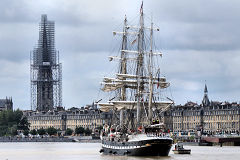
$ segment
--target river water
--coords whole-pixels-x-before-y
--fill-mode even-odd
[[[0,160],[149,160],[153,159],[153,160],[157,159],[164,160],[231,160],[240,159],[240,147],[232,146],[225,146],[221,147],[217,146],[184,146],[188,149],[192,149],[191,155],[181,155],[175,154],[171,151],[168,157],[137,157],[117,156],[113,156],[101,155],[99,152],[101,145],[102,144],[96,143],[39,143],[41,142],[36,143],[30,142],[31,143],[24,142],[22,143],[0,143]]]

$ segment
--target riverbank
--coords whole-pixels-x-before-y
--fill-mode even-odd
[[[79,137],[36,137],[28,138],[30,137],[25,138],[13,137],[0,137],[0,142],[71,142],[88,143],[99,143],[102,141],[99,139],[94,139]]]

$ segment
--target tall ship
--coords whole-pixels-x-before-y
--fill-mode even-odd
[[[120,44],[119,55],[115,56],[109,56],[109,61],[116,61],[118,65],[118,71],[115,73],[114,78],[108,77],[104,77],[101,84],[103,92],[108,92],[110,96],[107,102],[103,103],[101,99],[96,103],[100,106],[100,110],[104,112],[108,112],[112,114],[111,121],[105,124],[101,133],[102,148],[100,150],[101,153],[108,155],[146,156],[168,156],[173,140],[169,135],[169,131],[167,131],[162,121],[161,115],[174,103],[172,99],[168,98],[165,93],[170,84],[161,74],[159,64],[162,53],[155,51],[154,32],[159,30],[153,23],[151,19],[149,26],[145,26],[144,20],[145,16],[143,12],[143,2],[140,9],[140,17],[138,20],[138,25],[130,25],[125,15],[123,30],[120,32],[114,31],[113,36],[120,36],[121,43]]]

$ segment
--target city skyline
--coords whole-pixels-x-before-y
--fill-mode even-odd
[[[125,13],[130,21],[139,9],[141,4],[141,0],[134,0],[130,2],[126,0],[120,1],[114,0],[96,1],[58,0],[38,1],[14,0],[8,1],[4,0],[0,2],[0,27],[1,31],[0,38],[0,61],[2,65],[0,69],[0,98],[12,96],[15,109],[30,109],[30,79],[29,54],[31,50],[36,44],[36,39],[38,39],[38,25],[41,14],[47,14],[50,20],[55,21],[56,37],[56,48],[61,52],[61,62],[63,62],[63,106],[69,108],[74,106],[79,107],[99,99],[100,83],[104,75],[111,71],[107,57],[110,53],[111,44],[115,39],[112,35],[112,31],[116,29],[123,21]],[[234,0],[230,2],[212,0],[214,1],[199,0],[195,1],[185,0],[178,2],[173,0],[167,1],[161,0],[159,1],[149,0],[144,2],[144,12],[149,16],[153,15],[154,20],[160,28],[160,33],[156,33],[156,38],[161,42],[156,46],[163,52],[163,56],[161,64],[161,70],[171,84],[171,91],[176,104],[183,104],[190,100],[191,101],[201,103],[203,97],[205,81],[208,87],[210,101],[234,101],[239,102],[240,88],[238,69],[240,57],[239,31],[238,27],[240,23],[240,2]]]

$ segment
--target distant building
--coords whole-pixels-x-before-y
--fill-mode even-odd
[[[177,105],[179,106],[174,106],[172,110],[173,132],[177,133],[182,132],[195,132],[201,125],[201,106],[197,105],[198,104],[191,102],[189,102],[184,105],[185,106]]]
[[[228,134],[235,133],[240,134],[240,104],[236,103],[223,102],[219,102],[209,101],[208,96],[208,92],[207,87],[205,84],[204,95],[203,99],[202,104],[198,105],[197,103],[192,102],[188,102],[184,105],[180,105],[172,107],[168,112],[171,112],[172,118],[172,130],[174,134],[181,135],[189,135],[189,133],[193,133],[210,134]]]
[[[73,112],[67,114],[67,128],[70,128],[74,130],[77,127],[81,127],[85,128],[94,129],[98,127],[103,126],[104,122],[104,118],[103,118],[101,113],[99,109],[87,109],[81,110],[83,109],[78,109]]]
[[[66,130],[66,112],[50,111],[48,112],[28,112],[27,119],[28,117],[28,121],[30,124],[30,130],[36,129],[36,130],[41,128],[46,129],[52,127],[53,127],[60,130]]]
[[[50,127],[53,127],[60,130],[64,131],[68,128],[75,130],[76,127],[82,127],[86,129],[87,128],[94,130],[94,129],[104,125],[105,124],[109,124],[109,120],[111,119],[111,114],[109,113],[103,113],[94,105],[88,105],[85,107],[77,108],[73,107],[65,111],[66,110],[62,110],[60,111],[54,110],[46,112],[25,112],[25,115],[27,115],[28,121],[30,124],[30,129],[38,129],[42,128],[46,129]]]
[[[209,134],[213,134],[228,133],[228,134],[233,133],[240,133],[240,104],[235,103],[221,102],[211,102],[211,103],[208,107],[204,108],[203,123],[203,131]]]
[[[0,99],[0,111],[7,110],[13,110],[13,105],[12,98],[7,98],[6,96],[6,99]]]

